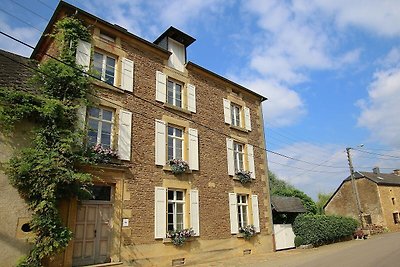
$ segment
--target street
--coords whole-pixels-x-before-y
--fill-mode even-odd
[[[295,249],[260,255],[243,256],[238,259],[233,259],[205,264],[204,266],[242,266],[265,267],[331,267],[336,266],[363,267],[378,267],[400,266],[400,233],[388,233],[374,236],[366,240],[354,240],[327,245],[311,249]]]

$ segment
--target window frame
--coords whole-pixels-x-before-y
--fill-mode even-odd
[[[241,228],[242,227],[243,228],[249,225],[249,196],[246,194],[238,194],[236,195],[237,201],[237,209],[238,223],[238,227]],[[245,200],[244,202],[242,201]]]
[[[180,159],[184,160],[185,158],[185,152],[184,154],[185,148],[185,128],[169,124],[167,126],[167,160],[176,159]],[[181,141],[181,153],[180,157],[177,157],[177,141]],[[180,130],[181,132],[181,136],[177,136],[176,134],[176,130]],[[172,158],[170,158],[170,155],[169,150],[171,146],[172,148]],[[173,130],[173,135],[170,135],[169,130],[171,127]],[[172,140],[172,144],[170,147],[170,137]]]
[[[393,212],[393,216],[394,224],[400,224],[400,216],[399,212]]]
[[[167,81],[167,88],[166,93],[167,91],[166,99],[166,103],[167,103],[174,106],[178,108],[184,109],[184,88],[184,83],[176,81],[176,80],[168,78]],[[171,89],[172,94],[172,104],[169,100],[170,87],[172,90]],[[180,99],[177,98],[178,86],[180,87],[180,92],[179,90],[180,95]],[[178,101],[180,101],[180,105],[177,104]],[[169,86],[171,82],[172,86],[172,87]]]
[[[92,64],[93,70],[100,72],[100,74],[98,78],[102,80],[104,82],[110,85],[111,85],[115,86],[117,77],[116,76],[117,70],[116,72],[118,62],[118,58],[117,57],[101,51],[97,50],[94,51],[94,52]],[[109,58],[114,60],[114,66],[112,66],[113,70],[113,74],[112,79],[113,77],[113,82],[111,83],[107,82],[106,75],[107,77],[107,65],[108,67],[107,60]],[[96,68],[95,63],[96,54],[100,55],[102,56],[101,65],[101,71],[100,71]],[[96,72],[93,76],[97,76]]]
[[[231,101],[231,125],[237,127],[243,127],[242,124],[242,107],[239,105]]]
[[[245,145],[241,143],[234,141],[233,142],[233,151],[234,167],[235,173],[242,170],[245,170]],[[241,147],[241,151],[240,152],[239,147]]]
[[[167,220],[166,224],[167,228],[166,231],[174,231],[186,229],[185,228],[186,219],[185,221],[186,212],[186,190],[182,189],[179,189],[169,188],[165,191],[167,191]],[[177,215],[178,215],[177,210],[178,205],[182,205],[182,221],[178,223]],[[177,199],[177,194],[178,192],[182,193],[182,200]],[[173,192],[173,197],[171,200],[169,197],[169,192]],[[172,206],[172,213],[169,212],[169,207],[170,203]],[[172,214],[172,224],[169,220],[169,215]],[[183,228],[178,228],[178,224]],[[172,225],[172,229],[169,229],[170,225]]]
[[[86,122],[87,120],[87,145],[92,146],[99,145],[99,143],[103,147],[108,148],[100,141],[102,141],[103,128],[103,123],[106,123],[105,122],[110,124],[110,143],[109,148],[113,148],[114,142],[114,134],[115,114],[115,110],[108,108],[100,106],[96,106],[88,108]],[[96,131],[97,133],[96,139],[96,143],[95,144],[91,144],[89,139],[90,125],[90,121],[92,120],[97,121],[97,127]],[[107,111],[111,112],[111,121],[103,119],[103,111]],[[98,109],[99,111],[99,115],[98,119],[97,117],[90,116],[90,110],[92,109]]]

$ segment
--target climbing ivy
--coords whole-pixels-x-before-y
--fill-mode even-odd
[[[82,172],[76,167],[80,164],[90,162],[85,155],[81,142],[77,141],[82,138],[82,132],[77,125],[77,110],[80,104],[85,103],[87,94],[90,89],[90,81],[88,76],[82,74],[81,69],[75,62],[75,52],[79,39],[89,41],[90,37],[89,31],[78,19],[71,17],[66,17],[55,24],[53,36],[58,52],[58,60],[49,59],[40,65],[31,83],[35,91],[31,93],[5,88],[0,89],[0,128],[5,132],[11,132],[17,122],[25,120],[33,121],[35,126],[32,132],[32,141],[29,147],[24,148],[19,151],[10,159],[6,172],[12,185],[16,188],[21,196],[27,203],[33,215],[29,225],[35,234],[33,246],[26,258],[19,262],[19,266],[42,266],[44,258],[50,258],[64,249],[72,238],[72,232],[63,225],[59,211],[59,205],[61,200],[77,196],[87,191],[92,179],[91,175]]]

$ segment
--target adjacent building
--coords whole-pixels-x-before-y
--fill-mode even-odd
[[[393,173],[381,173],[377,167],[371,172],[356,172],[354,177],[359,197],[361,209],[362,218],[364,226],[371,226],[375,225],[384,227],[392,231],[400,231],[400,219],[399,215],[400,209],[400,170],[394,170]],[[324,207],[325,213],[329,215],[340,215],[352,217],[358,220],[359,216],[358,208],[350,177],[347,177],[341,184],[328,201]]]
[[[128,265],[143,266],[148,265],[167,266],[183,264],[194,264],[206,261],[252,253],[273,251],[271,207],[269,193],[262,110],[261,104],[266,98],[242,86],[188,60],[187,49],[196,39],[171,26],[153,42],[146,41],[117,25],[112,24],[67,3],[60,1],[45,31],[32,54],[32,58],[42,63],[51,55],[57,55],[53,39],[46,34],[51,33],[55,22],[64,17],[72,15],[80,19],[92,32],[92,42],[80,41],[76,52],[77,63],[94,70],[98,79],[93,81],[94,95],[90,97],[91,106],[82,106],[80,116],[87,133],[87,146],[99,144],[117,151],[121,164],[105,164],[81,167],[95,176],[95,198],[91,200],[66,199],[61,206],[64,222],[74,231],[74,239],[63,254],[48,263],[52,266],[75,266],[122,262]],[[175,247],[167,236],[168,231],[192,228],[195,234],[183,247]],[[12,238],[20,238],[21,220],[29,216],[24,212],[8,221]],[[179,175],[173,173],[169,164],[170,160],[182,160],[188,163],[190,169]],[[253,224],[258,234],[249,241],[242,238],[238,229]],[[249,172],[251,179],[250,183],[242,184],[236,174],[241,171]]]

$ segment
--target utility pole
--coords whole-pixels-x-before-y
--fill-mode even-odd
[[[354,174],[354,170],[351,158],[351,156],[350,152],[351,148],[350,147],[346,148],[346,149],[348,161],[350,172],[351,183],[352,183],[354,198],[355,196],[357,206],[359,219],[361,224],[362,228],[364,228],[364,223],[363,223],[361,206],[358,192],[357,187],[355,181]]]

